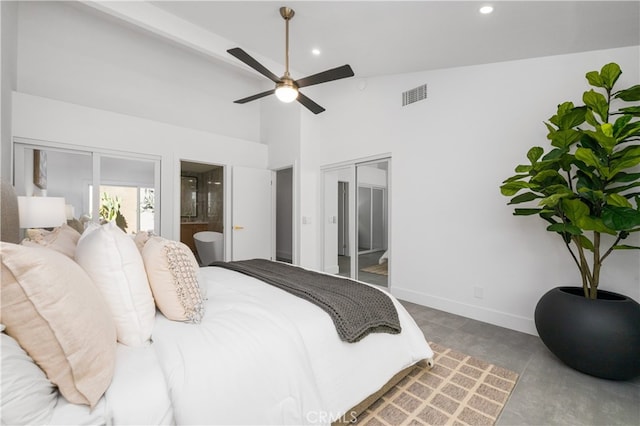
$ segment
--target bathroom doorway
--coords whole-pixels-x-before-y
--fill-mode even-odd
[[[187,245],[193,252],[201,265],[207,265],[214,261],[224,261],[224,166],[188,161],[181,161],[180,184],[180,241]]]

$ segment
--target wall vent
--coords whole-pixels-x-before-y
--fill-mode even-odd
[[[426,84],[407,91],[403,92],[402,97],[402,106],[404,106],[423,100],[427,98],[427,85]]]

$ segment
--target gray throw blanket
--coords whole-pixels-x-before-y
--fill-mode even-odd
[[[215,262],[209,265],[233,270],[254,277],[317,305],[330,315],[333,321],[341,340],[352,343],[361,340],[371,332],[384,332],[392,334],[397,334],[401,332],[401,328],[397,312],[393,303],[389,297],[381,291],[364,284],[351,280],[307,270],[299,267],[262,259],[254,259],[245,261],[225,262]]]

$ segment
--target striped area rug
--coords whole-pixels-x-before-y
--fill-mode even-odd
[[[396,425],[494,425],[515,386],[518,377],[516,373],[434,343],[429,343],[435,354],[435,365],[431,370],[423,363],[419,363],[413,371],[359,416],[356,424],[364,426]]]

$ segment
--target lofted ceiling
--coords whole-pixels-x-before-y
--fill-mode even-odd
[[[289,6],[296,11],[290,26],[290,65],[297,78],[348,63],[359,78],[513,60],[635,45],[640,45],[640,1],[285,1],[154,1],[137,3],[136,8],[127,8],[116,2],[85,3],[128,22],[243,69],[249,69],[226,53],[227,48],[241,47],[278,75],[284,72],[284,22],[277,10],[282,6]],[[487,4],[494,6],[494,12],[488,15],[479,14],[479,8]],[[310,52],[315,47],[322,53],[317,57]]]

